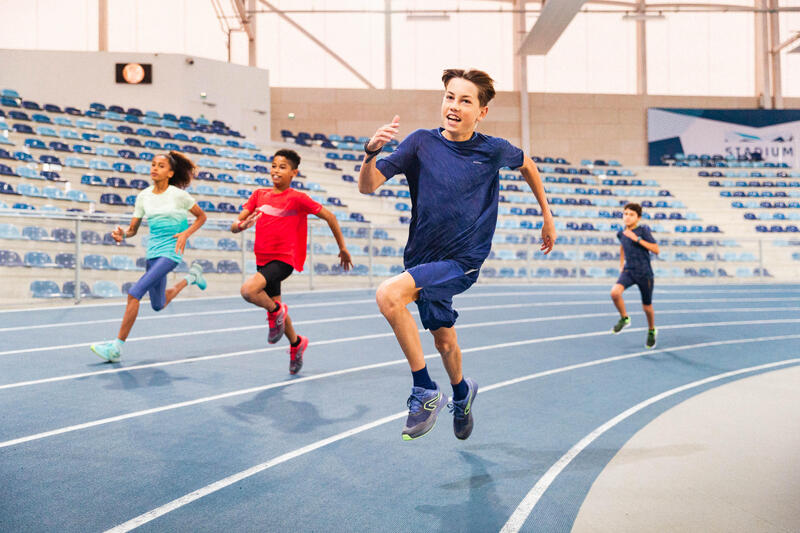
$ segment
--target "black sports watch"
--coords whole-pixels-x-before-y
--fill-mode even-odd
[[[377,154],[381,152],[382,148],[382,147],[377,149],[371,152],[368,148],[369,141],[365,141],[363,148],[365,152],[368,156],[372,156]]]

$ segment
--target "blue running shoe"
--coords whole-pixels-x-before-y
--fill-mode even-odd
[[[113,341],[99,344],[93,344],[89,347],[95,354],[106,361],[111,363],[118,362],[121,356],[121,352]]]
[[[202,266],[198,263],[193,263],[190,268],[188,273],[185,277],[186,281],[190,284],[197,285],[201,290],[205,290],[207,286],[207,282],[203,275],[203,271]]]
[[[437,385],[437,389],[433,390],[417,387],[412,387],[412,392],[407,401],[409,412],[402,434],[403,440],[412,440],[423,436],[429,432],[435,425],[439,411],[446,405],[448,400],[447,396],[441,393]]]
[[[474,423],[472,413],[472,404],[478,392],[478,384],[470,378],[464,378],[468,388],[467,396],[462,400],[457,401],[453,400],[448,406],[454,415],[453,426],[455,435],[458,439],[465,440],[471,435]]]

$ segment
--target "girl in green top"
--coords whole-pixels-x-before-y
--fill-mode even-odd
[[[91,345],[92,351],[107,362],[117,362],[121,356],[122,347],[137,317],[141,298],[149,292],[152,309],[159,312],[189,284],[197,285],[203,291],[206,287],[206,282],[202,275],[202,267],[194,263],[186,276],[173,286],[167,289],[167,274],[180,264],[187,239],[206,222],[206,214],[184,189],[190,184],[196,168],[190,159],[175,151],[154,157],[151,164],[152,186],[144,190],[137,196],[133,217],[127,230],[118,225],[111,235],[118,242],[137,234],[143,218],[147,218],[150,231],[146,255],[146,272],[128,292],[127,305],[117,339],[109,342]],[[188,212],[196,217],[192,225],[188,223]]]

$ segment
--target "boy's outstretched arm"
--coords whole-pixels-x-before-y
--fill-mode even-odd
[[[358,183],[359,191],[364,194],[369,194],[375,191],[382,184],[386,181],[386,177],[378,170],[375,163],[377,153],[372,155],[367,155],[362,164],[359,174]],[[367,150],[371,152],[380,150],[395,137],[399,130],[399,116],[395,115],[392,122],[381,126],[366,145]]]
[[[340,250],[339,255],[340,263],[344,270],[347,271],[352,267],[352,262],[351,257],[346,247],[343,235],[341,229],[335,216],[332,212],[323,207],[322,207],[317,214],[318,217],[326,221],[332,232]]]
[[[519,169],[535,196],[540,206],[543,218],[542,237],[542,244],[540,249],[546,254],[550,252],[554,246],[556,241],[556,233],[553,218],[548,203],[543,185],[537,168],[534,162],[528,157],[524,156],[523,166]]]
[[[248,209],[243,209],[239,214],[236,220],[231,224],[230,231],[233,233],[238,233],[247,229],[255,224],[262,214],[263,213],[257,210],[251,213]]]

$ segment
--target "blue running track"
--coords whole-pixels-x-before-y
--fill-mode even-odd
[[[373,291],[359,290],[287,294],[285,299],[298,332],[311,338],[300,375],[288,376],[287,342],[267,346],[264,314],[237,297],[176,301],[158,315],[144,306],[119,364],[104,364],[87,348],[91,342],[114,338],[123,311],[121,303],[0,312],[0,531],[223,531],[501,531],[568,532],[591,484],[625,442],[660,413],[698,393],[739,378],[800,364],[800,285],[660,286],[653,297],[659,334],[656,350],[645,350],[646,325],[635,289],[625,293],[633,324],[617,336],[609,333],[617,318],[606,286],[539,286],[477,285],[455,300],[465,373],[481,385],[474,407],[475,429],[469,441],[455,440],[451,416],[445,409],[431,434],[410,443],[400,439],[411,374],[388,325],[378,312]],[[422,338],[432,377],[452,392],[429,333]]]

